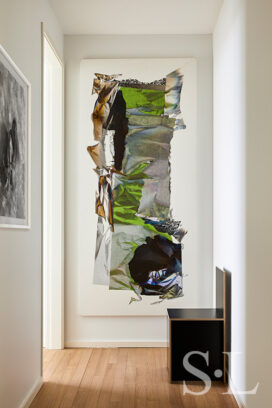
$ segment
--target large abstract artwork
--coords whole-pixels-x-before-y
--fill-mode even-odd
[[[29,205],[29,109],[30,85],[2,47],[0,47],[0,227],[27,228],[30,222]]]
[[[187,232],[183,227],[181,220],[174,218],[172,204],[172,143],[175,138],[182,138],[187,124],[183,116],[182,95],[183,84],[187,82],[182,67],[177,65],[160,77],[155,76],[149,80],[143,80],[144,75],[140,75],[133,71],[105,71],[90,72],[88,88],[89,98],[93,100],[89,110],[90,142],[86,147],[89,154],[90,164],[97,178],[96,198],[94,186],[92,193],[95,198],[95,206],[94,211],[97,215],[96,240],[93,269],[90,273],[91,282],[98,290],[102,287],[116,296],[121,293],[127,293],[122,299],[124,309],[136,308],[143,304],[148,305],[150,311],[162,304],[170,308],[173,302],[184,296],[182,259],[183,239]]]
[[[96,210],[98,221],[94,283],[109,285],[110,290],[133,290],[137,296],[129,301],[142,300],[142,296],[155,295],[161,300],[183,296],[181,241],[185,233],[179,222],[171,219],[170,198],[170,176],[171,172],[170,153],[171,141],[177,129],[185,129],[185,124],[181,118],[180,103],[183,81],[183,75],[180,69],[176,69],[164,78],[150,82],[141,82],[135,78],[124,78],[120,75],[96,73],[93,82],[92,93],[98,93],[92,116],[95,144],[87,148],[96,166],[95,170],[98,176],[98,191],[96,201]]]

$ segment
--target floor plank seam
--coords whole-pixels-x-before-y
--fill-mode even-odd
[[[90,349],[90,351],[91,351],[87,362],[83,373],[81,377],[81,379],[78,386],[77,385],[77,390],[73,399],[71,406],[72,408],[74,407],[74,403],[76,399],[78,394],[83,380],[86,373],[87,369],[88,366],[92,355],[93,349]]]

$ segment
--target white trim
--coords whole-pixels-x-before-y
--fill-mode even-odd
[[[123,340],[111,341],[101,341],[98,340],[94,341],[66,341],[65,343],[65,347],[68,348],[107,348],[128,347],[167,347],[167,342],[165,341],[130,341]]]
[[[61,270],[57,273],[52,274],[48,297],[47,322],[48,330],[44,346],[49,349],[62,349],[64,346],[64,64],[48,34],[45,30],[43,23],[41,23],[42,43],[42,254],[43,284],[42,293],[44,290],[44,241],[44,169],[44,145],[45,141],[44,128],[44,58],[45,40],[56,57],[61,67],[62,73],[62,125],[61,148],[62,155],[61,160],[61,227]],[[42,316],[42,343],[44,340],[43,332],[44,318],[44,310]]]
[[[229,377],[229,388],[233,396],[236,401],[239,408],[246,408],[244,404],[241,400],[238,393],[237,392],[236,388],[230,376]]]
[[[25,224],[16,224],[6,223],[2,224],[0,221],[0,228],[7,229],[27,229],[27,230],[31,228],[31,84],[27,79],[22,72],[11,58],[5,49],[0,44],[0,53],[5,57],[8,62],[25,84],[27,88],[27,198],[26,196],[27,202],[27,212],[26,217]],[[12,218],[9,220],[13,220],[16,222],[16,218]],[[5,217],[0,217],[0,219],[3,218]]]
[[[39,377],[35,382],[31,388],[21,404],[20,403],[19,408],[29,408],[32,402],[39,391],[43,384],[43,378],[41,377]]]

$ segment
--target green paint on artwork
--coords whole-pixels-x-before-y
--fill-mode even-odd
[[[142,190],[144,183],[144,178],[149,177],[142,172],[150,163],[142,163],[135,168],[135,169],[125,176],[115,176],[120,179],[121,183],[114,189],[113,194],[114,203],[113,210],[113,214],[114,222],[117,222],[127,224],[138,224],[137,219],[135,215],[138,209],[139,205],[142,195]]]
[[[139,207],[140,201],[142,195],[143,181],[141,180],[134,180],[132,184],[125,181],[123,184],[118,185],[117,190],[114,190],[114,203],[113,212],[114,224],[118,223],[122,224],[139,225],[143,226],[146,229],[151,231],[155,234],[159,234],[156,228],[150,224],[145,224],[144,220],[140,217],[136,215]],[[166,233],[159,233],[161,235],[167,238],[172,241],[172,237]]]
[[[133,253],[134,253],[136,249],[137,249],[139,245],[134,242],[130,241],[132,242],[126,242],[126,244],[128,244],[132,246],[132,249]]]
[[[150,162],[144,162],[139,165],[132,171],[128,174],[126,175],[126,179],[128,180],[132,180],[143,179],[150,178],[143,172],[150,164]]]
[[[139,110],[142,114],[147,115],[155,115],[159,116],[164,113],[165,99],[165,93],[162,91],[124,87],[120,87],[120,91],[121,90],[126,103],[126,108],[127,110],[135,108]]]
[[[145,168],[149,166],[150,162],[144,162],[137,166],[135,169],[125,176],[117,175],[115,176],[121,181],[113,191],[113,198],[114,202],[113,209],[113,215],[114,223],[135,225],[143,226],[146,230],[151,231],[154,235],[158,235],[158,230],[152,224],[146,224],[142,218],[136,215],[139,207],[142,195],[142,191],[144,184],[144,179],[149,177],[143,172]],[[161,235],[172,241],[172,236],[167,233],[159,233]],[[133,247],[133,252],[138,245],[135,243],[129,242]]]
[[[120,265],[120,267],[112,270],[110,272],[110,289],[117,290],[132,290],[131,285],[131,283],[134,283],[134,281],[127,270],[127,266],[125,265]],[[125,268],[126,272],[124,272],[123,268]]]

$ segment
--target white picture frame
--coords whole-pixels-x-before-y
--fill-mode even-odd
[[[12,59],[4,48],[0,44],[0,228],[17,229],[30,229],[31,225],[31,85],[27,79]],[[14,95],[10,95],[13,91]]]

